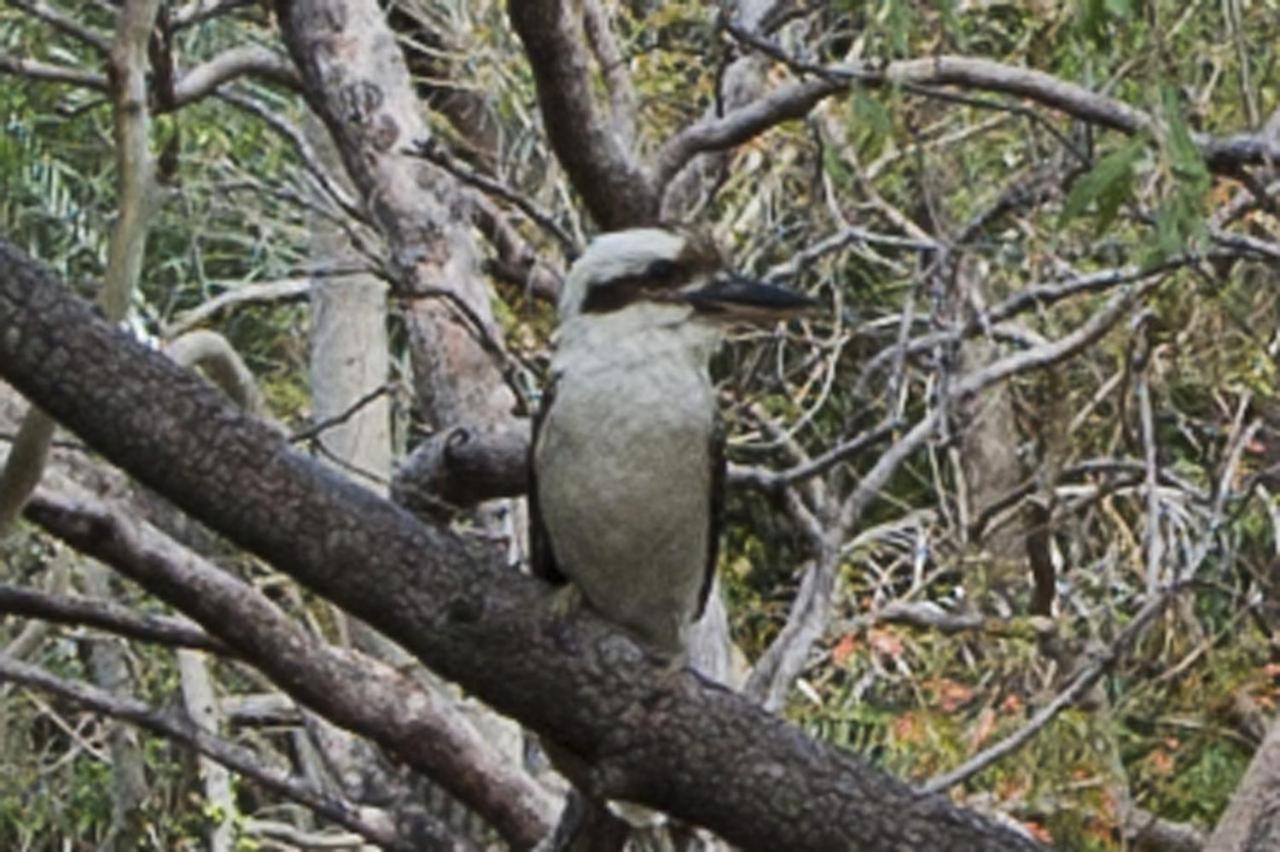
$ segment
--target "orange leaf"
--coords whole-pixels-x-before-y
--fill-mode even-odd
[[[899,743],[914,744],[923,741],[925,733],[925,726],[918,715],[908,712],[896,718],[892,725],[893,736]]]
[[[1022,821],[1023,827],[1037,840],[1047,845],[1052,844],[1053,837],[1046,827],[1039,823],[1027,821]]]
[[[1168,752],[1162,749],[1157,749],[1148,756],[1147,761],[1150,766],[1152,772],[1157,775],[1165,776],[1171,774],[1175,767],[1175,760]]]
[[[874,628],[869,631],[868,636],[869,643],[873,650],[879,653],[896,659],[902,655],[905,649],[902,641],[894,631],[882,628]]]
[[[833,649],[831,653],[832,662],[837,666],[843,667],[848,659],[856,650],[858,646],[858,641],[853,633],[847,633],[841,637]]]
[[[972,698],[973,694],[972,688],[956,681],[944,678],[940,678],[931,682],[930,686],[938,695],[940,708],[947,713],[953,712]]]
[[[989,739],[994,730],[997,716],[995,710],[990,707],[986,707],[980,713],[969,735],[968,742],[968,747],[971,751],[977,749]]]

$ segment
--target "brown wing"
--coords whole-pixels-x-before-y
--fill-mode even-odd
[[[530,551],[530,571],[535,576],[558,585],[566,583],[568,579],[559,568],[553,550],[551,541],[542,519],[539,503],[536,458],[536,449],[543,421],[554,402],[557,377],[553,376],[543,393],[539,406],[533,417],[531,438],[528,459],[529,480],[528,495]]]
[[[725,434],[723,423],[717,415],[710,439],[709,458],[711,466],[711,484],[707,556],[703,584],[699,594],[699,599],[695,619],[702,617],[713,586],[718,557],[720,537],[723,524],[727,464],[725,457]]]

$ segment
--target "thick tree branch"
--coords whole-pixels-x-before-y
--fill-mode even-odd
[[[610,230],[651,223],[657,220],[659,199],[651,179],[614,132],[612,123],[595,102],[580,5],[562,0],[514,0],[507,5],[512,24],[520,38],[533,71],[543,120],[552,149],[599,227]]]
[[[1035,849],[1035,843],[934,796],[924,796],[831,746],[809,739],[792,726],[687,671],[665,673],[633,643],[585,610],[567,619],[546,614],[543,585],[505,570],[502,556],[469,544],[448,529],[419,523],[402,510],[294,452],[268,427],[233,409],[203,382],[115,329],[14,247],[0,242],[0,375],[108,458],[203,522],[383,631],[433,669],[582,758],[589,766],[593,795],[637,801],[706,827],[749,849],[912,848],[971,850]],[[199,591],[183,584],[166,588],[190,615],[203,604]],[[243,632],[231,631],[221,638],[244,655],[261,652]],[[85,533],[109,532],[105,542],[120,542],[119,531],[89,523]],[[219,605],[210,620],[242,616]]]
[[[1248,852],[1261,849],[1254,838],[1275,837],[1280,830],[1280,722],[1273,721],[1264,740],[1256,751],[1243,778],[1208,841],[1205,852]]]
[[[513,419],[505,429],[478,434],[464,427],[457,427],[423,441],[397,470],[392,482],[391,499],[418,514],[436,514],[444,506],[468,507],[488,499],[523,496],[528,490],[527,460],[529,452],[530,428],[528,419]]]
[[[614,35],[608,8],[603,0],[581,0],[585,31],[610,97],[610,110],[614,133],[627,150],[632,150],[631,140],[635,138],[635,122],[638,105],[638,100],[625,59]]]

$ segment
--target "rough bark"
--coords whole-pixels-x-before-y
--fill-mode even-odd
[[[459,411],[477,415],[470,422],[498,423],[510,414],[514,401],[495,362],[496,328],[478,261],[464,194],[452,175],[413,155],[430,137],[402,55],[380,9],[373,0],[298,0],[277,4],[285,41],[300,73],[308,103],[326,125],[348,173],[387,244],[398,295],[408,299],[406,316],[415,353],[415,384],[419,400],[437,427],[455,425]]]
[[[434,670],[588,761],[598,796],[639,801],[715,831],[749,849],[897,848],[972,849],[1036,848],[1029,840],[884,775],[688,672],[664,673],[637,646],[585,611],[567,619],[547,617],[541,584],[506,571],[499,554],[478,547],[448,529],[419,523],[402,510],[295,453],[275,431],[229,406],[215,390],[99,319],[93,310],[13,246],[0,243],[0,374],[103,455],[220,533],[386,633]],[[168,599],[249,659],[262,652],[226,625],[229,613],[201,614],[198,590],[168,588]]]
[[[1205,852],[1260,852],[1280,848],[1280,723],[1273,722],[1268,734],[1256,753],[1244,777],[1205,847]]]

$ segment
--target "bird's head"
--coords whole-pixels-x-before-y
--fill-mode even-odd
[[[572,266],[560,296],[559,310],[562,323],[578,318],[627,317],[636,325],[678,323],[690,319],[721,326],[744,322],[765,323],[793,317],[811,311],[817,304],[813,299],[792,290],[748,279],[730,271],[712,240],[694,230],[675,227],[651,227],[612,232],[598,236]]]

